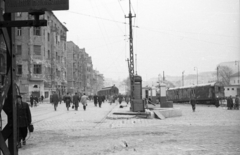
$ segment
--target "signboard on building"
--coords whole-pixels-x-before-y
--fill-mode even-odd
[[[5,12],[11,13],[12,12],[28,12],[41,11],[45,11],[62,10],[68,10],[69,8],[69,0],[6,0],[5,3]]]

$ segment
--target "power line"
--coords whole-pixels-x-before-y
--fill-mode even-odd
[[[107,12],[111,17],[114,21],[114,18],[111,13],[110,13],[106,7],[106,6],[101,3]],[[121,30],[123,34],[124,34],[123,30],[119,27],[118,23],[115,22],[115,23],[120,30],[120,32]]]
[[[161,30],[163,31],[170,31],[182,33],[196,34],[205,35],[221,36],[226,37],[234,37],[239,38],[239,36],[231,36],[223,34],[210,34],[206,33],[190,32],[183,31],[171,30]],[[67,11],[67,12],[81,15],[86,16],[93,18],[96,18],[104,20],[111,22],[115,22],[127,25],[130,23],[122,22],[118,21],[105,18],[94,16],[86,14],[75,12],[71,11]],[[139,26],[141,27],[137,26],[133,26],[133,28],[147,29],[152,31],[156,31],[158,30],[153,30],[145,27]],[[167,32],[163,32],[165,33]]]
[[[123,13],[125,16],[125,13],[123,9],[121,3],[120,5],[120,0],[117,0]]]
[[[67,12],[81,15],[86,16],[93,18],[95,18],[105,20],[111,22],[115,22],[123,24],[127,24],[126,23],[114,20],[109,19],[96,16],[94,16],[90,15],[77,12],[69,11],[67,11]]]
[[[165,32],[157,31],[158,30],[153,30],[145,28],[140,27],[138,28],[142,29],[155,32],[166,34],[176,36],[183,38],[187,38],[190,39],[204,42],[214,44],[225,46],[227,46],[237,48],[239,47],[228,45],[222,45],[224,44],[214,42],[203,40],[190,37],[183,36],[169,33]]]
[[[166,32],[157,30],[153,30],[145,27],[133,26],[131,27],[135,28],[142,29],[155,32],[162,33],[170,35],[172,35],[180,37],[187,38],[195,40],[209,43],[216,44],[224,46],[227,46],[225,45],[214,42],[206,41],[207,40],[202,40],[194,38],[184,36],[173,34]],[[68,12],[77,14],[90,17],[104,20],[111,22],[115,22],[127,25],[130,23],[122,22],[118,21],[104,18],[90,15],[79,13],[70,11],[66,11]],[[203,34],[202,32],[202,35],[207,35],[220,36],[235,37],[235,36],[230,36],[222,34]],[[192,32],[187,32],[179,31],[175,31],[176,32],[183,33],[198,34],[200,33]],[[237,48],[239,47],[232,46],[231,47]],[[175,30],[166,30],[169,31],[173,31]],[[238,37],[236,35],[236,38],[240,38]],[[229,46],[231,45],[226,45]]]

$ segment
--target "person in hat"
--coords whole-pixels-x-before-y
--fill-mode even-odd
[[[26,139],[28,131],[28,127],[31,123],[32,121],[31,112],[28,104],[27,103],[22,101],[22,98],[19,94],[17,97],[17,111],[18,127],[18,148],[21,148],[21,140],[23,145],[26,145]]]
[[[73,97],[73,104],[75,108],[76,112],[78,110],[79,104],[80,99],[77,93],[75,93],[75,95]]]
[[[69,108],[72,101],[71,97],[68,92],[67,94],[64,98],[64,101],[66,104],[67,111],[69,111]]]
[[[82,97],[81,98],[80,102],[81,102],[83,106],[83,110],[85,111],[86,109],[88,96],[84,93]]]
[[[54,110],[56,111],[58,106],[59,100],[58,94],[55,92],[54,93],[52,96],[52,102],[54,106]]]

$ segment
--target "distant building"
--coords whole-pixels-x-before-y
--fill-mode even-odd
[[[240,72],[238,72],[230,76],[230,85],[240,85]]]
[[[231,75],[230,78],[230,85],[224,87],[225,91],[223,92],[225,92],[225,96],[228,97],[231,95],[232,96],[236,96],[237,94],[240,95],[240,80],[239,78],[240,72],[238,72],[236,73]]]
[[[40,16],[40,19],[44,19],[48,21],[48,25],[44,27],[29,27],[15,28],[15,47],[17,58],[16,56],[17,74],[17,83],[20,87],[20,91],[25,99],[29,99],[30,94],[39,97],[43,95],[45,98],[49,99],[52,92],[56,92],[60,95],[64,94],[66,91],[67,82],[66,77],[66,47],[67,29],[58,19],[52,12],[47,11],[45,14]],[[32,20],[35,18],[27,13],[15,13],[15,20]]]
[[[240,96],[240,90],[239,92],[240,88],[239,90],[239,85],[227,85],[229,86],[224,86],[224,91],[225,97],[229,97],[230,96],[235,97],[238,93]]]

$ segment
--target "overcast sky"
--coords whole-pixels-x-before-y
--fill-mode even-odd
[[[133,20],[133,24],[134,55],[137,54],[137,72],[145,80],[156,76],[164,71],[168,75],[181,76],[182,71],[185,71],[185,75],[196,73],[193,67],[197,67],[199,72],[210,71],[214,71],[217,64],[222,62],[240,60],[240,52],[239,45],[240,41],[239,20],[239,0],[132,0],[132,13],[137,15]],[[67,40],[72,41],[81,48],[85,48],[87,53],[92,57],[94,69],[99,70],[106,78],[121,79],[128,77],[128,69],[126,59],[129,58],[129,44],[128,40],[129,34],[129,26],[123,22],[129,22],[124,16],[129,14],[129,0],[70,0],[70,9],[67,11],[56,11],[54,12],[61,22],[64,22],[68,29]]]

